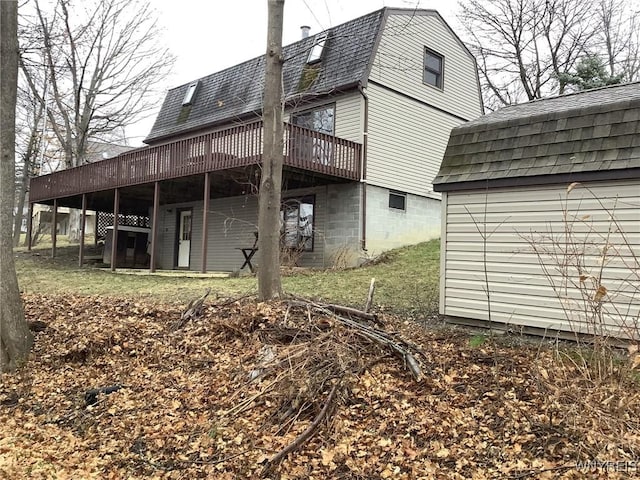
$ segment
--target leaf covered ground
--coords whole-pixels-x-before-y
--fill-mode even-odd
[[[321,479],[430,478],[627,478],[635,475],[633,463],[605,467],[577,468],[577,461],[635,462],[640,461],[640,387],[631,370],[619,375],[603,381],[587,380],[574,356],[542,344],[470,339],[466,331],[447,328],[428,328],[400,319],[385,316],[385,329],[412,341],[424,354],[420,359],[425,378],[417,383],[401,362],[378,347],[355,350],[346,342],[324,355],[315,346],[339,328],[329,317],[325,319],[278,304],[259,304],[251,300],[206,303],[204,315],[176,329],[183,306],[91,296],[24,295],[27,318],[47,325],[37,336],[29,365],[17,373],[0,376],[0,478],[108,478],[228,479],[241,478]],[[341,365],[343,383],[334,408],[313,437],[267,473],[264,464],[308,428],[336,381],[334,370],[320,380],[305,377],[295,358],[316,364],[333,359],[331,365]],[[266,354],[292,360],[289,365],[278,363],[280,369],[262,372],[259,367]],[[305,341],[282,333],[310,331],[309,321],[323,325],[317,336]],[[122,387],[109,394],[87,395],[88,390],[111,386]],[[285,415],[282,408],[295,404],[294,415]]]

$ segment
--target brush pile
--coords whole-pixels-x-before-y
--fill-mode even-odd
[[[629,478],[640,455],[640,381],[637,362],[622,357],[610,378],[588,379],[578,351],[541,343],[512,342],[471,335],[465,330],[438,327],[428,329],[406,320],[295,298],[273,303],[207,297],[185,321],[185,306],[100,297],[25,295],[25,310],[30,321],[38,322],[34,350],[27,367],[13,374],[0,376],[0,478],[164,479],[239,478],[299,479],[538,478]]]

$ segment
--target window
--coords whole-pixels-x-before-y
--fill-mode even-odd
[[[290,142],[292,152],[298,159],[326,165],[330,165],[333,160],[333,144],[330,139],[320,138],[311,135],[307,132],[301,131],[296,131]],[[321,133],[329,135],[334,135],[335,128],[334,123],[334,105],[331,105],[291,115],[291,124],[299,126]]]
[[[334,133],[334,105],[331,105],[299,113],[292,114],[290,123],[322,133],[333,135]]]
[[[424,62],[424,71],[423,82],[441,89],[443,88],[443,80],[444,58],[443,56],[425,47]]]
[[[327,38],[327,33],[322,33],[317,35],[314,44],[309,53],[307,61],[308,64],[314,63],[320,61],[323,53]]]
[[[281,237],[283,246],[301,251],[313,251],[314,230],[313,226],[314,216],[315,196],[312,195],[303,197],[286,199],[283,203],[281,211]]]
[[[406,209],[406,194],[401,192],[393,192],[389,191],[389,208],[405,211]]]
[[[192,83],[188,86],[187,90],[183,99],[182,106],[187,106],[192,105],[195,95],[199,85],[199,81],[197,81]]]

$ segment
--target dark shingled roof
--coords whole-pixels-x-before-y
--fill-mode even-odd
[[[551,175],[573,176],[576,180],[598,172],[614,172],[619,175],[623,170],[640,169],[640,81],[543,99],[507,107],[457,127],[452,130],[440,170],[433,183],[436,191],[454,190],[461,187],[470,188],[474,182],[491,182],[503,185],[523,183]]]
[[[384,15],[385,8],[327,30],[328,36],[321,61],[307,66],[308,51],[313,47],[317,34],[284,47],[285,64],[283,69],[284,91],[287,99],[308,95],[315,96],[352,86],[365,79],[374,53],[377,34]],[[149,143],[171,135],[195,130],[261,110],[264,73],[264,55],[200,79],[200,83],[191,107],[183,107],[182,102],[189,84],[182,85],[169,91],[151,131],[145,142]]]

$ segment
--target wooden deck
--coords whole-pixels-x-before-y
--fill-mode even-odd
[[[261,120],[156,146],[142,148],[130,151],[113,158],[33,178],[30,184],[30,202],[40,202],[77,195],[183,177],[210,172],[258,164],[262,162],[264,128]],[[285,124],[284,155],[284,165],[346,179],[356,180],[360,179],[361,144],[289,124]]]

